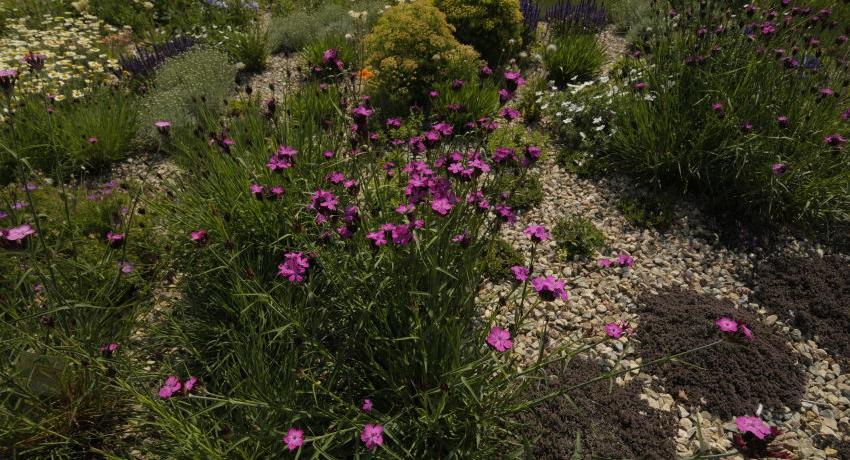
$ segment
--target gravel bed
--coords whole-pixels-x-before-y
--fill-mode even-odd
[[[572,346],[603,338],[603,325],[612,321],[626,321],[634,328],[640,328],[637,300],[641,294],[654,294],[672,287],[679,287],[727,301],[756,315],[765,326],[772,327],[792,348],[807,378],[800,410],[760,415],[768,422],[787,432],[779,438],[798,459],[836,458],[837,452],[832,446],[850,440],[850,378],[837,362],[814,341],[804,339],[801,333],[755,302],[750,284],[755,262],[768,254],[758,247],[749,253],[722,246],[718,233],[711,229],[693,205],[684,202],[676,205],[676,218],[671,227],[662,233],[641,228],[628,221],[616,207],[617,197],[634,188],[626,178],[582,179],[559,168],[549,154],[541,163],[544,198],[542,205],[522,215],[516,225],[503,227],[502,236],[528,259],[532,244],[522,232],[526,226],[533,224],[554,228],[559,219],[574,215],[590,220],[605,234],[609,248],[597,257],[610,257],[622,253],[630,254],[636,262],[632,268],[600,268],[595,258],[566,258],[559,254],[554,240],[540,243],[536,250],[534,275],[553,275],[566,281],[570,295],[569,301],[540,302],[529,316],[527,333],[516,337],[514,351],[529,362],[536,357],[542,328],[548,327],[547,352],[563,345]],[[687,457],[697,453],[703,440],[704,452],[716,453],[730,450],[734,421],[717,417],[697,405],[684,405],[675,401],[672,395],[652,390],[663,385],[649,367],[615,378],[621,386],[636,378],[646,383],[641,397],[651,407],[675,412],[680,417],[676,446],[679,456]],[[486,316],[497,311],[497,323],[510,324],[512,301],[505,301],[513,286],[511,281],[483,284],[478,299]],[[594,348],[589,355],[613,368],[626,368],[641,364],[631,342],[635,337],[625,337]],[[823,257],[829,250],[810,242],[784,237],[773,252],[812,258]]]

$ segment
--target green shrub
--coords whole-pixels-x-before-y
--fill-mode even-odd
[[[4,293],[0,298],[0,354],[3,358],[0,368],[0,453],[4,458],[37,457],[81,458],[103,448],[118,450],[124,443],[115,427],[126,425],[131,412],[131,400],[114,385],[116,375],[126,375],[129,366],[125,357],[134,323],[150,296],[150,281],[157,276],[157,258],[164,250],[155,244],[148,226],[140,227],[147,219],[135,212],[138,203],[120,188],[106,184],[94,190],[71,186],[49,187],[32,178],[39,188],[25,192],[18,185],[0,189],[0,209],[9,214],[4,220],[4,225],[31,224],[38,232],[27,237],[20,247],[0,243],[0,286]],[[122,248],[110,248],[104,238],[105,230],[126,232],[126,242]],[[109,343],[117,343],[122,347],[110,356],[103,355],[98,348]],[[122,262],[131,262],[135,268],[130,272],[122,271]],[[14,202],[26,203],[24,210],[6,206]],[[134,211],[122,214],[123,207]]]
[[[255,24],[242,31],[237,32],[230,36],[226,48],[236,62],[241,62],[244,66],[244,70],[251,73],[262,72],[267,67],[267,61],[270,51],[268,31],[257,24]]]
[[[511,274],[510,268],[517,265],[522,266],[524,262],[520,253],[515,249],[506,240],[499,238],[495,238],[488,246],[485,250],[482,257],[479,262],[484,276],[488,279],[495,282],[501,281],[509,278]]]
[[[544,63],[550,79],[555,81],[557,85],[562,86],[568,83],[582,82],[596,78],[600,73],[605,60],[605,54],[595,35],[589,34],[568,34],[556,38],[543,54]]]
[[[527,146],[534,146],[543,149],[547,142],[546,138],[542,132],[528,127],[522,122],[514,122],[500,125],[497,129],[493,131],[487,139],[488,150],[492,151],[499,147],[507,147],[517,149],[521,149]]]
[[[657,230],[663,231],[670,227],[674,219],[675,215],[674,207],[671,199],[659,193],[635,192],[624,196],[618,200],[617,207],[624,215],[627,220],[640,227],[649,229],[653,228]]]
[[[380,18],[371,32],[365,39],[365,46],[368,54],[366,66],[377,74],[369,81],[371,94],[391,111],[405,113],[410,102],[421,102],[425,100],[426,93],[437,84],[459,79],[468,81],[475,77],[479,64],[478,55],[472,47],[461,44],[453,37],[451,27],[446,21],[445,15],[428,0],[416,0],[410,3],[400,4],[386,11]]]
[[[605,247],[606,240],[604,235],[590,220],[575,216],[559,220],[554,229],[552,234],[560,250],[564,251],[567,256],[572,256],[576,255],[586,257],[592,256],[599,250]]]
[[[5,184],[14,179],[19,162],[25,161],[32,167],[63,178],[83,168],[102,173],[113,163],[124,158],[133,151],[136,121],[136,98],[120,89],[114,88],[98,88],[91,94],[77,101],[68,96],[60,102],[51,102],[42,96],[24,96],[10,122],[0,125],[0,143],[6,147],[0,150],[0,184]]]
[[[519,43],[523,30],[523,18],[518,0],[435,0],[434,4],[445,13],[447,20],[455,29],[455,34],[462,43],[472,45],[481,55],[488,62],[492,65],[498,65],[507,61],[511,56],[511,52],[519,47]]]
[[[811,19],[804,14],[796,17],[789,26],[780,25],[767,36],[759,28],[752,38],[740,33],[715,33],[713,28],[696,34],[704,23],[724,23],[730,31],[738,27],[737,22],[725,19],[726,11],[716,11],[710,19],[678,17],[675,25],[660,30],[646,59],[631,61],[633,66],[624,84],[628,87],[614,110],[617,114],[610,146],[611,162],[646,183],[687,190],[698,195],[706,206],[723,213],[737,214],[755,224],[793,223],[805,226],[850,219],[850,158],[841,147],[827,144],[830,135],[847,135],[847,124],[840,116],[847,109],[846,70],[841,61],[849,45],[826,47],[815,64],[816,55],[777,56],[777,49],[790,49],[805,38],[796,23]],[[767,9],[756,12],[753,21],[767,21]],[[829,87],[835,95],[821,95]],[[806,66],[818,66],[816,73]],[[760,52],[766,46],[770,51]]]
[[[227,54],[213,49],[203,48],[192,50],[177,57],[167,60],[155,74],[151,89],[141,102],[138,137],[141,141],[148,144],[154,144],[159,136],[153,123],[158,120],[166,120],[172,122],[172,129],[176,130],[193,126],[197,120],[196,102],[202,101],[205,108],[214,112],[220,109],[233,86],[236,73],[235,66],[229,63]]]

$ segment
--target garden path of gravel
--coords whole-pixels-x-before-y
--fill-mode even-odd
[[[752,289],[743,281],[750,279],[754,263],[761,255],[734,251],[721,246],[718,236],[708,228],[692,205],[678,203],[675,221],[666,232],[642,229],[627,221],[616,205],[618,197],[633,189],[633,185],[623,178],[585,180],[561,169],[549,155],[540,166],[544,197],[541,205],[521,215],[516,225],[503,227],[502,236],[528,259],[532,243],[521,231],[531,223],[554,229],[559,219],[572,215],[590,220],[604,233],[611,251],[599,256],[611,256],[625,252],[635,258],[633,268],[600,268],[595,259],[566,259],[559,255],[554,240],[538,245],[535,261],[535,274],[551,274],[566,281],[570,292],[570,300],[541,303],[530,316],[534,332],[516,338],[514,351],[529,360],[537,356],[539,332],[548,321],[550,338],[549,351],[560,345],[602,338],[604,324],[613,321],[626,321],[637,330],[641,328],[637,299],[641,294],[654,294],[665,288],[678,286],[729,301],[730,311],[734,305],[757,314],[765,326],[773,328],[794,350],[794,360],[805,369],[806,381],[801,410],[773,414],[761,413],[765,421],[786,431],[779,439],[800,459],[839,458],[834,448],[850,437],[850,378],[825,351],[754,302]],[[698,451],[701,437],[711,453],[731,450],[729,434],[734,428],[734,420],[720,419],[696,406],[677,403],[671,394],[656,390],[661,384],[653,368],[644,368],[616,379],[620,386],[636,377],[645,384],[643,398],[652,407],[672,412],[680,420],[676,442],[678,456],[689,457]],[[637,339],[633,336],[598,346],[592,354],[610,367],[627,368],[641,363],[631,342]],[[500,307],[499,299],[511,292],[512,284],[508,281],[500,284],[485,283],[478,296],[486,314],[502,308],[498,323],[509,324],[506,307]],[[780,246],[784,253],[814,258],[823,256],[823,248],[788,237]]]

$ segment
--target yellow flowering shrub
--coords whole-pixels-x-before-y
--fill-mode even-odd
[[[452,34],[453,30],[446,20],[445,15],[428,0],[417,0],[410,3],[400,4],[385,11],[364,41],[368,54],[366,67],[375,74],[369,81],[371,92],[376,98],[384,100],[399,109],[405,109],[408,103],[422,99],[428,91],[438,83],[458,79],[465,79],[473,77],[480,63],[478,53],[471,47],[460,43]]]
[[[523,27],[523,17],[520,9],[519,0],[435,0],[435,5],[446,14],[448,22],[456,28],[456,35],[461,42],[471,45],[491,64],[497,64],[503,62],[509,58],[509,52],[513,47],[510,40],[519,41]]]
[[[80,97],[94,86],[99,84],[113,82],[118,78],[112,72],[119,68],[117,60],[110,56],[109,48],[106,44],[105,37],[118,34],[119,29],[104,23],[94,16],[66,17],[48,15],[40,19],[41,28],[33,29],[27,26],[27,18],[20,18],[12,20],[7,24],[5,33],[0,38],[0,69],[18,69],[19,77],[14,92],[25,93],[49,93],[60,94],[60,99],[66,93],[65,88],[71,89],[72,97]],[[21,61],[24,55],[30,51],[46,56],[43,70],[31,73]]]

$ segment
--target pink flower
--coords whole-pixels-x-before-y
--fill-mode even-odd
[[[453,208],[453,206],[450,201],[446,198],[440,198],[433,201],[431,205],[432,210],[433,210],[439,214],[444,216],[448,214]]]
[[[497,326],[493,326],[490,331],[486,339],[487,344],[498,352],[503,352],[512,348],[512,342],[510,332]]]
[[[361,409],[365,412],[370,414],[373,408],[373,402],[369,399],[364,399],[361,405]]]
[[[278,275],[287,278],[290,282],[297,283],[301,282],[305,279],[305,274],[310,265],[309,260],[302,252],[292,252],[284,254],[284,262],[278,265],[279,270]]]
[[[116,343],[108,343],[110,344],[102,345],[100,348],[99,346],[99,350],[105,357],[109,357],[116,351],[120,348],[120,345]]]
[[[624,253],[619,255],[618,255],[616,259],[616,263],[621,267],[632,267],[634,264],[634,258],[629,255]]]
[[[841,147],[848,140],[840,134],[832,134],[824,137],[824,142],[828,145],[834,147]]]
[[[745,324],[741,323],[739,326],[740,331],[744,336],[747,340],[753,340],[754,336],[750,328]]]
[[[206,231],[203,229],[197,229],[199,230],[192,231],[190,234],[190,238],[193,242],[198,243],[202,243],[206,241],[207,235]]]
[[[106,235],[106,239],[108,244],[114,247],[120,246],[124,241],[125,237],[125,233],[115,233],[110,231]]]
[[[293,451],[299,448],[303,445],[304,441],[303,436],[303,430],[292,427],[293,428],[289,428],[287,434],[283,437],[283,441],[286,445],[289,451]]]
[[[372,243],[375,247],[379,247],[387,244],[389,242],[386,238],[386,232],[382,230],[380,231],[371,232],[367,233],[366,238],[372,241]]]
[[[540,243],[538,242],[546,241],[550,239],[550,235],[545,227],[537,225],[530,225],[524,230],[524,234],[530,238],[534,242]]]
[[[512,266],[510,270],[513,274],[515,278],[518,282],[523,282],[527,280],[530,274],[529,268],[521,266]]]
[[[8,230],[4,234],[5,238],[10,241],[20,241],[28,236],[37,233],[29,224],[24,224],[17,227],[14,227]]]
[[[91,144],[97,144],[99,141],[97,137],[91,136],[93,137],[90,137],[86,140]]]
[[[765,437],[771,434],[771,428],[763,422],[760,418],[751,416],[746,416],[742,417],[736,417],[735,421],[737,429],[743,433],[749,432],[759,439],[765,439]]]
[[[159,120],[154,122],[154,125],[160,133],[164,135],[168,133],[172,125],[171,122],[164,120]]]
[[[715,325],[719,328],[720,331],[725,332],[736,332],[738,329],[738,323],[735,321],[727,317],[722,317],[715,321]]]
[[[383,444],[383,439],[382,434],[383,430],[383,426],[379,424],[366,424],[360,436],[361,440],[365,445],[367,449],[372,449]]]
[[[612,338],[617,339],[621,337],[628,329],[628,325],[622,325],[618,322],[613,322],[605,324],[604,328],[606,335]]]
[[[786,173],[787,169],[787,165],[783,163],[774,163],[771,167],[774,176],[782,176]]]
[[[180,391],[181,385],[179,378],[171,374],[166,380],[163,386],[159,390],[158,395],[163,399],[169,399],[171,396]]]
[[[184,382],[183,383],[183,393],[187,393],[191,392],[193,388],[197,385],[198,379],[197,377],[191,376],[189,376],[191,377]]]
[[[119,268],[122,273],[127,274],[131,273],[134,271],[134,267],[132,263],[124,261],[120,261],[118,264]]]
[[[597,262],[600,267],[604,268],[608,268],[612,266],[613,265],[613,261],[607,258],[602,258],[597,261]]]
[[[551,275],[544,277],[537,277],[532,280],[532,285],[535,290],[544,300],[551,301],[560,298],[565,301],[568,300],[569,296],[565,289],[565,282],[556,278]]]
[[[641,91],[647,88],[648,86],[648,84],[644,82],[638,82],[632,85],[635,90]]]

